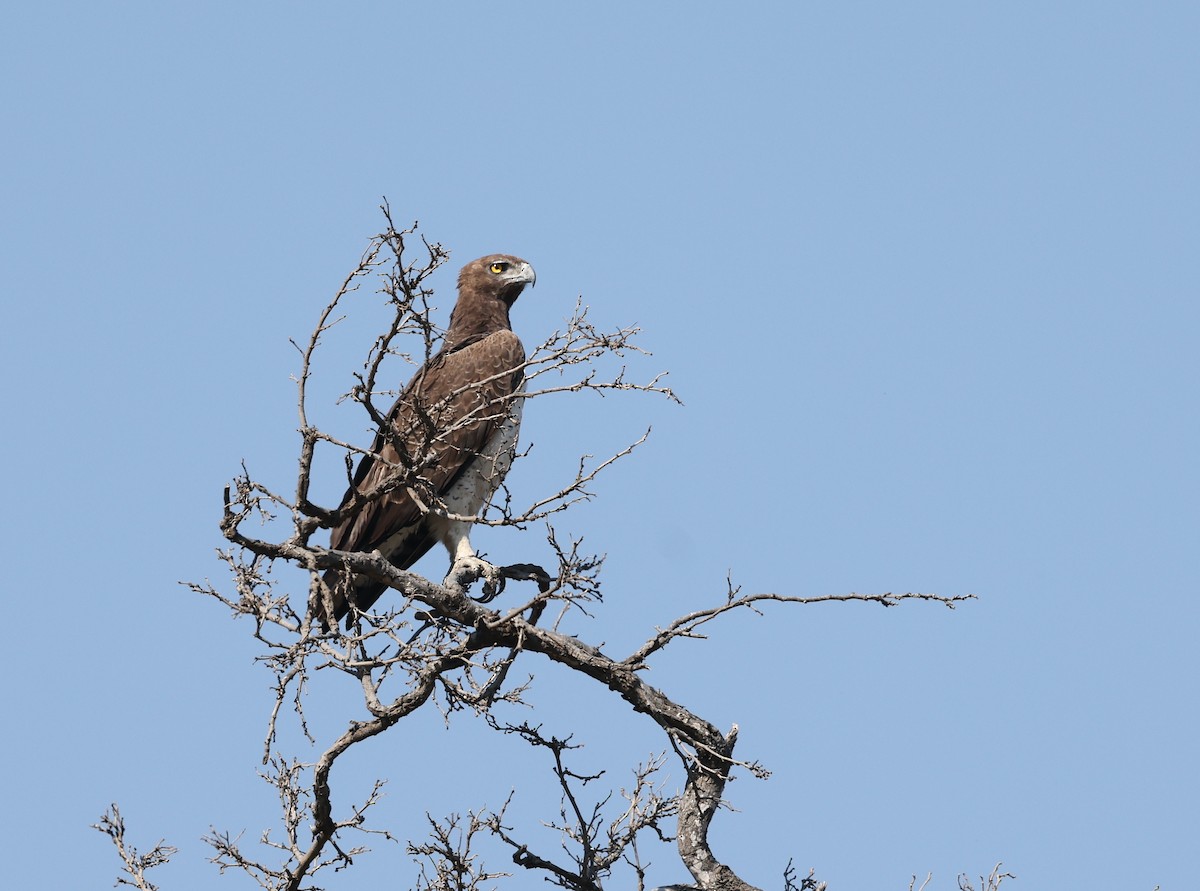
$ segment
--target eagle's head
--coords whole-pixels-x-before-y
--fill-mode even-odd
[[[464,266],[459,275],[459,293],[471,293],[495,297],[511,307],[526,285],[535,285],[536,275],[533,268],[527,261],[514,256],[502,254],[492,254],[475,260]]]

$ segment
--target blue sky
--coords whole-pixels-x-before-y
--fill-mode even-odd
[[[774,888],[789,857],[840,889],[898,888],[931,870],[940,889],[1003,860],[1021,888],[1190,888],[1200,813],[1197,626],[1200,159],[1200,11],[1186,3],[826,4],[46,4],[9,11],[0,41],[3,122],[3,457],[10,491],[3,542],[13,620],[4,656],[7,869],[13,887],[106,887],[116,859],[90,824],[115,799],[143,848],[163,836],[182,850],[157,876],[165,889],[213,883],[200,836],[213,825],[257,836],[275,814],[270,789],[254,778],[270,696],[245,628],[176,583],[223,576],[215,557],[221,488],[245,460],[255,474],[282,487],[295,469],[294,348],[380,224],[379,200],[453,251],[436,300],[446,321],[456,267],[485,252],[516,252],[536,265],[539,285],[516,305],[514,325],[529,344],[555,329],[581,294],[599,324],[642,326],[646,374],[667,368],[685,407],[646,398],[541,400],[528,407],[522,437],[536,448],[509,479],[519,497],[539,494],[586,452],[602,453],[653,427],[648,445],[601,481],[598,498],[558,524],[607,556],[605,604],[576,631],[618,656],[675,616],[719,600],[728,574],[746,590],[797,594],[909,590],[980,595],[958,611],[924,605],[776,607],[713,625],[708,642],[679,642],[657,658],[649,679],[720,726],[740,724],[739,754],[772,768],[770,781],[737,780],[713,844],[748,881]],[[383,819],[402,830],[435,813],[501,803],[509,788],[549,777],[515,743],[430,715],[371,744],[346,777],[390,777]],[[615,779],[663,744],[654,728],[578,680],[539,663],[537,705],[550,730],[579,732],[581,770],[607,768]],[[318,421],[366,442],[362,419],[332,405],[383,313],[367,294],[358,315],[325,352]],[[402,849],[382,843],[333,889],[378,877],[408,888],[414,872]],[[501,561],[547,559],[537,530],[478,533],[476,544]],[[344,727],[347,691],[330,685],[319,726]],[[666,849],[652,880],[685,880]],[[330,501],[341,493],[336,477],[317,486]]]

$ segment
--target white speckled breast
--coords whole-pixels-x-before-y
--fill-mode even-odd
[[[472,461],[446,495],[444,499],[448,510],[453,513],[465,516],[476,516],[491,498],[505,477],[513,461],[517,444],[523,400],[517,399],[511,403],[508,416],[489,441],[476,460]]]

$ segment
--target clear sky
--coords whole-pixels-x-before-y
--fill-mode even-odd
[[[1200,8],[1191,3],[162,3],[48,3],[10,8],[0,29],[3,439],[9,640],[3,650],[6,884],[14,888],[107,888],[117,860],[90,824],[115,799],[143,848],[164,835],[181,853],[156,876],[166,889],[207,887],[217,879],[199,837],[213,825],[256,837],[275,814],[270,789],[254,779],[270,696],[246,628],[176,582],[225,578],[214,556],[222,487],[245,460],[256,475],[284,487],[295,467],[294,349],[380,223],[379,199],[454,252],[436,301],[446,321],[457,266],[488,251],[514,252],[535,264],[539,284],[516,304],[514,326],[532,344],[555,328],[581,294],[598,324],[642,326],[646,373],[668,368],[685,407],[651,399],[545,399],[528,407],[522,438],[536,449],[510,477],[518,497],[545,491],[583,451],[601,454],[653,425],[649,444],[601,481],[598,498],[558,524],[608,556],[605,603],[575,631],[620,656],[674,616],[719,600],[728,574],[748,592],[928,591],[981,597],[956,611],[925,605],[780,607],[715,624],[709,642],[681,641],[659,656],[648,679],[722,727],[740,724],[739,754],[772,768],[771,780],[738,779],[712,841],[747,880],[776,889],[788,858],[843,890],[898,888],[932,870],[937,889],[1003,860],[1021,889],[1194,887],[1200,813],[1198,690],[1200,162]],[[501,803],[511,784],[549,776],[514,743],[430,716],[363,749],[354,770],[390,777],[385,819],[402,830],[435,813]],[[537,662],[539,716],[554,733],[579,729],[580,770],[608,768],[619,785],[630,762],[664,748],[658,730],[579,680]],[[325,353],[319,422],[366,443],[362,419],[332,405],[382,313],[364,293],[361,322]],[[413,869],[402,849],[383,842],[333,889],[373,878],[409,888]],[[476,544],[501,562],[547,559],[536,531],[477,533]],[[653,881],[684,881],[672,852],[661,851]]]

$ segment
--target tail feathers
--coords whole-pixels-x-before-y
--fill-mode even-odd
[[[344,619],[348,629],[353,621],[351,603],[360,612],[370,609],[388,588],[386,584],[361,575],[355,575],[342,566],[327,571],[322,579],[332,601],[332,618],[329,614],[324,599],[324,591],[318,609],[323,627],[328,631]],[[377,548],[378,552],[397,568],[408,570],[438,542],[437,531],[430,523],[421,523],[405,529],[385,541]]]
[[[347,629],[352,623],[351,602],[359,612],[369,609],[387,589],[386,585],[363,576],[355,576],[344,569],[338,568],[327,571],[323,578],[323,588],[327,589],[330,603],[325,598],[325,591],[321,591],[321,600],[317,607],[323,629],[328,632],[345,618]]]

